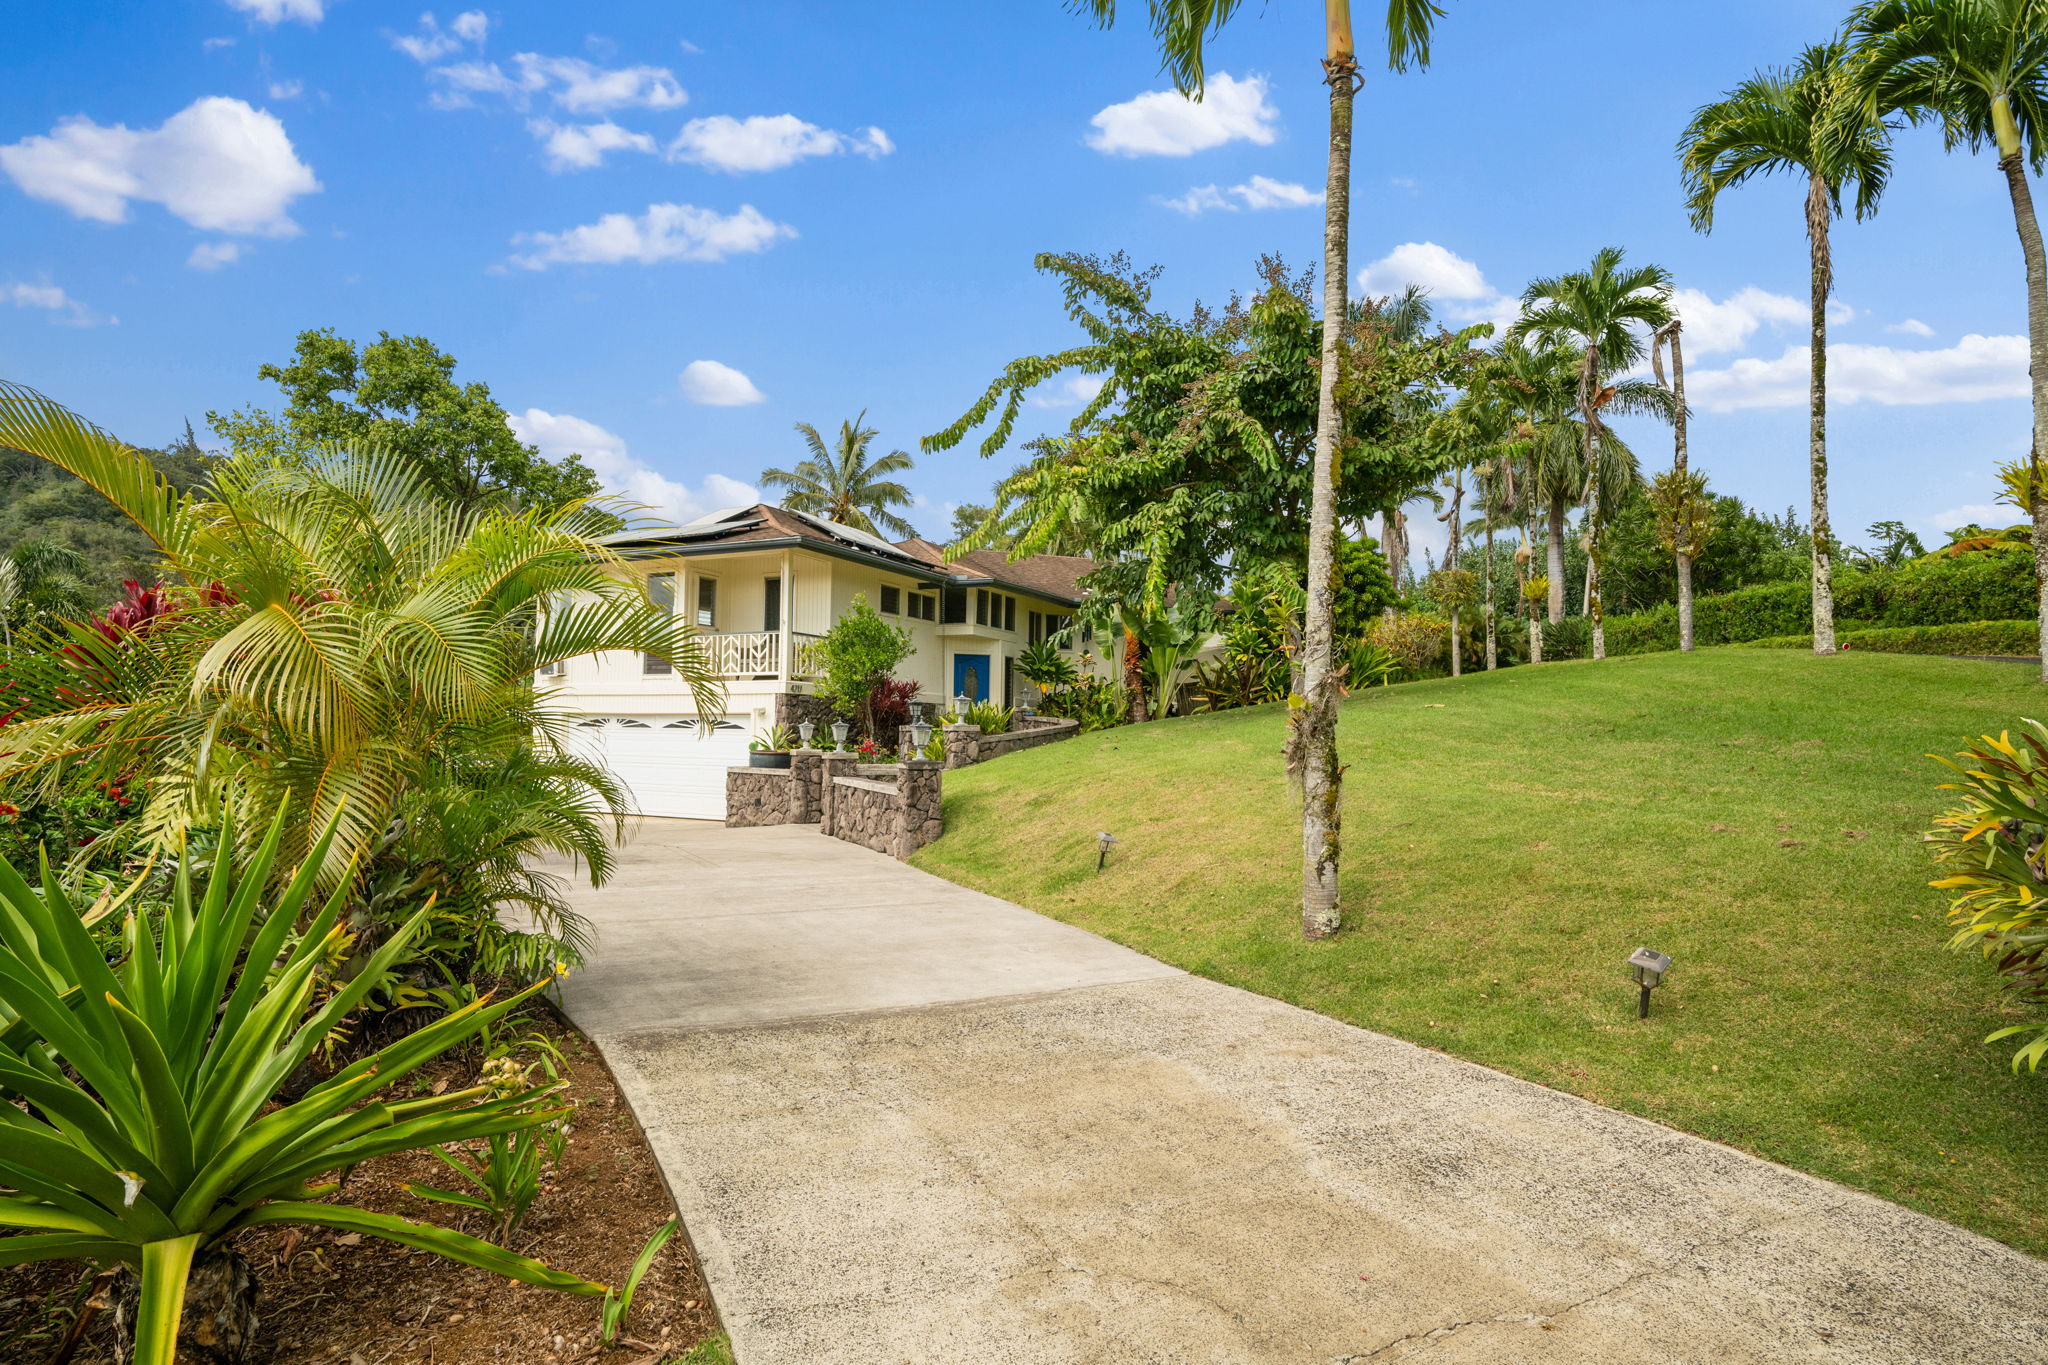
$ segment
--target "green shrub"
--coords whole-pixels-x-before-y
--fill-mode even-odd
[[[1410,613],[1375,621],[1366,636],[1403,669],[1413,673],[1426,672],[1443,659],[1450,632],[1450,622],[1442,617],[1425,613]]]
[[[965,723],[978,726],[984,734],[995,734],[1006,733],[1011,730],[1014,718],[1014,709],[989,701],[971,703],[963,718]]]
[[[2002,656],[2028,656],[2037,652],[2038,628],[2035,619],[1972,622],[1949,625],[1852,630],[1837,633],[1838,648],[1860,651],[1954,656],[1977,655]],[[1770,637],[1743,643],[1746,648],[1811,649],[1811,634]]]

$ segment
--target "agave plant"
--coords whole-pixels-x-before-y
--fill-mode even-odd
[[[264,1110],[427,921],[424,909],[390,934],[364,973],[314,1006],[318,967],[340,935],[341,892],[313,911],[318,871],[336,836],[331,819],[266,915],[261,903],[285,825],[280,815],[238,879],[221,871],[199,893],[185,867],[161,916],[130,915],[113,966],[44,860],[41,894],[0,859],[0,987],[13,1015],[0,1037],[0,1186],[0,1228],[21,1230],[0,1240],[0,1266],[63,1258],[126,1267],[140,1275],[132,1335],[137,1365],[166,1365],[175,1358],[194,1266],[236,1260],[226,1241],[246,1227],[304,1223],[376,1236],[551,1289],[602,1297],[606,1288],[453,1230],[317,1200],[337,1188],[317,1178],[383,1154],[525,1130],[560,1117],[548,1086],[500,1093],[486,1085],[408,1101],[379,1098],[381,1092],[510,1011],[544,982],[499,1003],[473,1002],[337,1072],[288,1105]],[[224,1298],[203,1306],[217,1340],[246,1346],[254,1334],[253,1283],[245,1268],[204,1277]]]
[[[133,621],[71,627],[61,651],[63,678],[8,698],[10,721],[0,733],[0,781],[52,783],[79,764],[151,775],[144,834],[162,849],[238,810],[245,829],[262,829],[288,802],[317,826],[339,821],[321,878],[323,890],[351,862],[360,869],[400,818],[426,846],[460,849],[459,830],[420,831],[456,804],[482,810],[485,790],[524,792],[525,815],[498,823],[522,833],[487,879],[513,884],[531,910],[565,909],[517,871],[521,856],[544,850],[579,856],[600,876],[605,823],[626,813],[620,788],[570,751],[567,718],[535,676],[559,662],[604,651],[632,651],[666,659],[704,714],[720,708],[717,684],[687,620],[654,604],[603,539],[618,523],[612,510],[581,502],[552,510],[463,509],[438,498],[403,458],[373,450],[336,449],[309,461],[240,455],[214,468],[205,494],[174,491],[145,456],[32,390],[0,382],[0,441],[64,468],[106,497],[155,543],[167,571],[159,604]]]

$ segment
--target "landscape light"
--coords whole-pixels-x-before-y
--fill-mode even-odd
[[[849,730],[849,723],[845,721],[835,721],[831,726],[836,749],[843,749]]]
[[[1639,987],[1639,1019],[1647,1019],[1652,990],[1659,985],[1670,968],[1672,960],[1668,955],[1643,947],[1637,949],[1628,960],[1632,975]]]
[[[912,722],[910,726],[912,745],[918,756],[922,756],[931,736],[931,726],[921,718]]]
[[[954,697],[955,713],[964,719],[971,704],[970,698],[966,694],[962,693]]]
[[[1097,836],[1099,849],[1098,860],[1098,872],[1103,869],[1107,855],[1111,848],[1117,841],[1113,834],[1106,832],[1100,832]]]
[[[811,741],[817,725],[813,722],[807,720],[799,723],[798,728],[802,746],[807,749],[811,747]]]

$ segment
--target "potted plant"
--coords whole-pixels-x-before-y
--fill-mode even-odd
[[[749,745],[749,767],[765,769],[788,769],[791,765],[789,751],[796,746],[796,737],[784,726],[776,725],[758,733]]]

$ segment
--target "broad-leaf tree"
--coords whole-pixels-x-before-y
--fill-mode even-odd
[[[2033,417],[2031,459],[2038,465],[2031,487],[2048,490],[2048,331],[2048,263],[2028,176],[2048,167],[2048,0],[1880,0],[1858,6],[1849,20],[1848,36],[1858,46],[1852,69],[1863,121],[1898,111],[1914,122],[1938,122],[1949,148],[1993,149],[2008,191],[2025,266]],[[2029,508],[2040,593],[2038,612],[2044,682],[2048,680],[2048,498],[2035,497]]]
[[[869,453],[878,430],[863,425],[866,411],[844,423],[830,447],[814,426],[798,422],[795,428],[803,437],[810,455],[790,469],[772,468],[763,471],[758,481],[765,487],[783,489],[782,504],[790,508],[864,531],[907,538],[916,534],[911,524],[890,509],[910,506],[913,497],[904,485],[887,477],[910,470],[913,458],[901,449],[875,459]]]
[[[1325,208],[1321,357],[1307,554],[1307,602],[1300,702],[1289,701],[1305,764],[1304,783],[1302,912],[1304,936],[1316,940],[1334,935],[1340,923],[1338,876],[1341,816],[1341,773],[1336,744],[1336,704],[1339,698],[1332,620],[1334,559],[1340,479],[1339,448],[1343,436],[1337,388],[1338,357],[1347,318],[1349,202],[1354,93],[1364,83],[1356,59],[1350,0],[1324,0],[1325,48],[1321,64],[1331,94]],[[1238,10],[1240,0],[1147,0],[1150,23],[1162,55],[1162,65],[1182,94],[1199,99],[1204,86],[1206,41]],[[1443,10],[1432,0],[1388,0],[1385,21],[1386,52],[1391,70],[1428,66],[1431,29]],[[1116,0],[1072,0],[1106,27],[1114,21]]]
[[[1672,321],[1670,271],[1657,265],[1626,266],[1622,249],[1609,246],[1597,252],[1588,271],[1539,279],[1529,285],[1523,296],[1524,313],[1512,334],[1532,338],[1542,345],[1570,344],[1581,352],[1576,388],[1586,472],[1587,602],[1595,660],[1606,657],[1599,583],[1600,538],[1604,523],[1602,438],[1605,431],[1602,415],[1618,395],[1618,387],[1608,384],[1608,376],[1627,370],[1644,356],[1647,336]]]
[[[596,495],[599,481],[576,454],[551,462],[515,435],[506,413],[482,382],[456,383],[456,360],[424,337],[380,334],[377,341],[361,348],[328,328],[301,332],[290,364],[260,366],[258,377],[279,384],[287,403],[281,417],[252,407],[229,414],[207,413],[208,423],[238,454],[316,456],[320,448],[337,444],[388,450],[408,461],[416,478],[435,494],[464,508],[507,498],[517,507],[551,508]]]
[[[1835,652],[1831,572],[1833,544],[1828,517],[1826,434],[1826,309],[1833,278],[1828,224],[1841,214],[1843,193],[1853,186],[1856,216],[1873,214],[1891,170],[1886,128],[1851,97],[1848,80],[1851,59],[1845,42],[1837,41],[1809,47],[1791,69],[1758,71],[1722,99],[1699,109],[1680,140],[1680,152],[1693,226],[1710,232],[1719,193],[1761,175],[1784,173],[1805,178],[1804,215],[1810,255],[1810,462],[1813,649],[1824,656]]]

